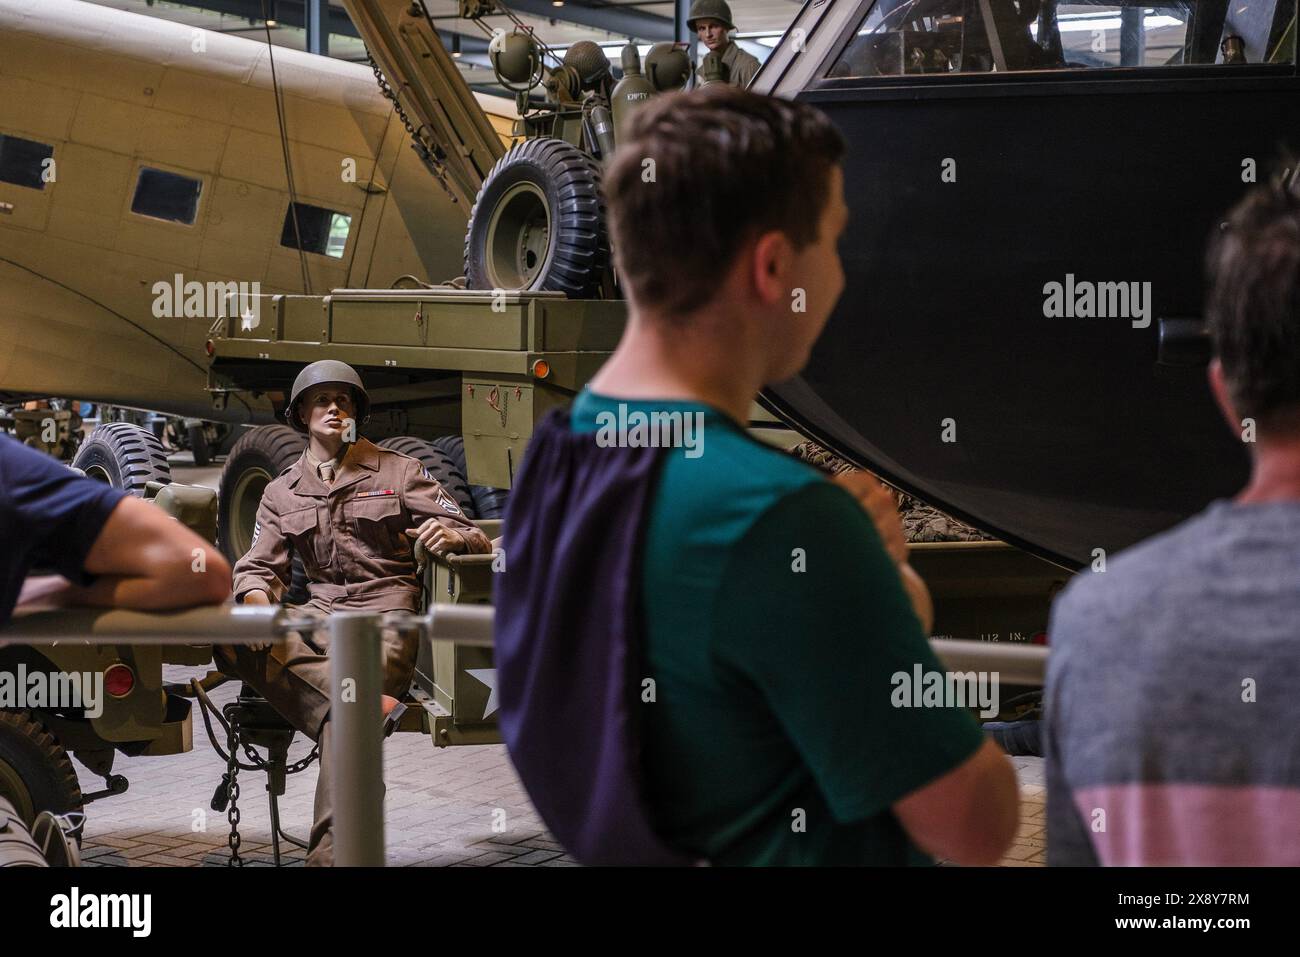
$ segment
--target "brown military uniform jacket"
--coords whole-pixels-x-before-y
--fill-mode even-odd
[[[758,59],[744,50],[736,42],[730,41],[720,57],[726,69],[726,80],[729,85],[740,87],[748,87],[757,73],[761,65]]]
[[[418,609],[420,587],[417,580],[412,541],[404,532],[434,517],[443,525],[466,535],[470,552],[489,553],[492,545],[482,531],[463,515],[452,496],[431,478],[417,459],[377,446],[363,438],[348,448],[332,486],[327,486],[307,460],[306,452],[265,489],[258,512],[251,548],[235,565],[233,591],[239,601],[249,590],[262,589],[279,603],[290,585],[292,553],[301,556],[309,583],[310,606],[323,611],[340,610],[392,611]]]

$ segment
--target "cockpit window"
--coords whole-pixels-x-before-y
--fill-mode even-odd
[[[1297,0],[1191,0],[1150,4],[1072,0],[878,0],[845,50],[829,71],[829,78],[1191,65],[1288,64],[1294,62]]]

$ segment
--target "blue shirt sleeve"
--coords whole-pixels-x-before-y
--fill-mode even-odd
[[[95,578],[84,571],[85,558],[114,508],[129,493],[81,476],[49,456],[28,447],[7,436],[0,436],[0,540],[9,544],[0,555],[0,571],[5,599],[15,598],[23,580],[34,566],[49,567],[79,585],[87,585]],[[12,601],[0,609],[0,617],[7,618]]]

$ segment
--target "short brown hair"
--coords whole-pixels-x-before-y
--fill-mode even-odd
[[[1214,344],[1235,409],[1240,415],[1256,419],[1261,427],[1295,424],[1300,415],[1300,198],[1289,183],[1279,180],[1253,189],[1233,209],[1210,244],[1207,267],[1210,286],[1207,303],[1207,315]]]
[[[781,230],[799,250],[816,240],[818,225],[830,196],[830,170],[844,157],[844,139],[822,112],[809,106],[721,84],[700,90],[657,97],[634,114],[604,179],[612,240],[623,286],[636,301],[654,304],[669,314],[694,311],[713,297],[717,277],[730,267],[748,239],[770,230]],[[653,180],[648,173],[647,160],[653,160]]]

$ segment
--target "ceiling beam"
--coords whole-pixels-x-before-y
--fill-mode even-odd
[[[506,6],[514,12],[544,19],[570,23],[648,42],[674,39],[674,19],[616,5],[588,5],[569,0],[561,7],[552,6],[551,0],[504,0]],[[259,21],[263,18],[263,0],[180,0],[187,6]],[[307,0],[267,0],[266,7],[272,17],[285,25],[305,29],[307,25]],[[328,4],[325,18],[329,33],[353,37],[360,37],[344,8]]]
[[[539,18],[571,23],[643,41],[673,40],[674,36],[674,24],[673,19],[615,5],[597,6],[584,5],[568,0],[560,7],[553,6],[550,0],[503,0],[504,5],[514,12]]]
[[[261,22],[262,17],[262,0],[192,0],[184,5],[216,13],[220,13]],[[307,29],[307,0],[268,0],[266,6],[275,20],[286,26]],[[360,35],[344,9],[328,5],[329,34],[347,36],[360,39]],[[459,33],[461,51],[465,53],[487,54],[488,39],[477,33]],[[438,29],[440,36],[446,37],[450,49],[450,35],[458,31],[447,30],[445,26]]]
[[[184,5],[218,13],[226,14],[260,22],[263,18],[263,0],[180,0]],[[307,23],[305,0],[267,0],[265,6],[272,18],[286,25],[306,29]],[[359,38],[359,34],[343,8],[327,5],[327,20],[329,33]]]

